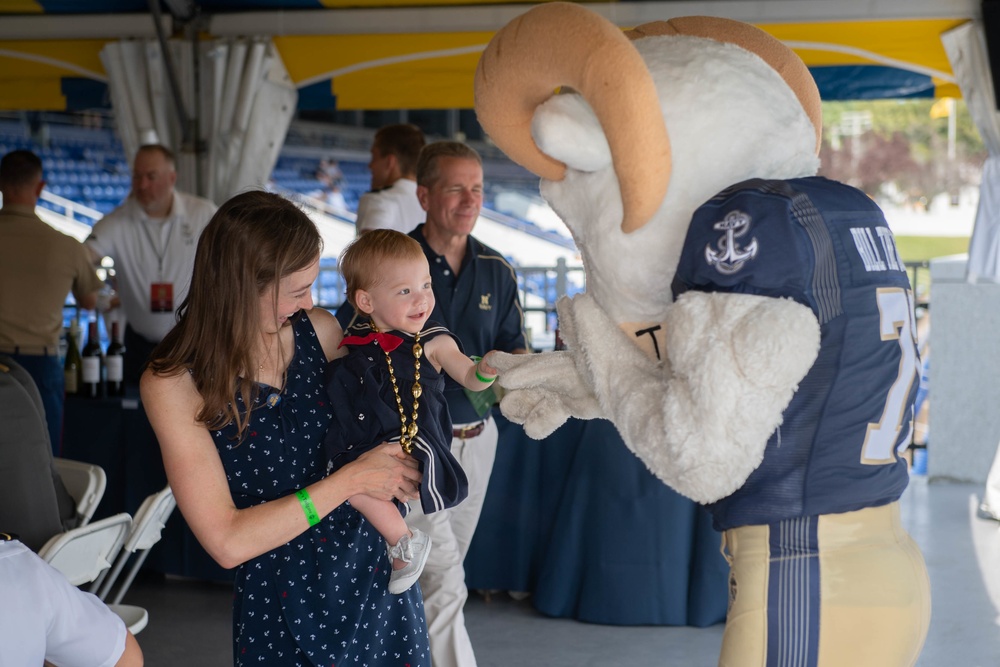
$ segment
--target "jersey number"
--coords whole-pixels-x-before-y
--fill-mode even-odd
[[[876,293],[880,317],[880,328],[881,340],[899,345],[901,354],[897,376],[888,391],[883,411],[878,423],[869,423],[862,451],[861,464],[893,464],[896,460],[894,450],[895,442],[900,442],[900,453],[908,446],[913,425],[912,418],[906,424],[906,436],[899,439],[903,419],[910,414],[908,398],[915,378],[917,361],[912,299],[912,292],[899,288],[879,288]]]

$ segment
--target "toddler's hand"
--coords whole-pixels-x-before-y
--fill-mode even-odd
[[[477,367],[480,373],[485,376],[497,376],[499,373],[498,369],[491,365],[490,360],[495,351],[489,351],[480,361]]]

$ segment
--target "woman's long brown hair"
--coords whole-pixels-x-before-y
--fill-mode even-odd
[[[209,429],[219,429],[234,421],[241,439],[247,427],[249,412],[239,413],[233,398],[238,390],[246,407],[253,406],[260,389],[253,380],[256,373],[255,354],[260,336],[260,297],[285,276],[309,267],[321,255],[322,239],[315,225],[301,209],[280,195],[259,191],[250,191],[234,196],[220,207],[202,233],[198,243],[189,293],[178,310],[178,323],[152,353],[149,367],[156,375],[173,376],[190,371],[203,403],[195,418]]]

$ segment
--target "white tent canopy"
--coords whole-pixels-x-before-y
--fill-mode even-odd
[[[962,25],[942,35],[942,40],[952,65],[953,71],[973,119],[989,153],[983,168],[979,202],[973,234],[970,241],[967,278],[971,282],[982,280],[1000,282],[1000,113],[996,108],[993,86],[982,23],[974,21]]]
[[[230,38],[198,42],[202,66],[195,62],[191,42],[172,40],[168,41],[169,56],[175,64],[181,97],[179,104],[174,100],[160,43],[154,39],[111,42],[100,53],[107,73],[116,119],[126,155],[130,161],[142,144],[159,143],[171,148],[178,157],[178,187],[220,202],[248,187],[264,187],[274,166],[296,107],[297,92],[270,38]],[[184,137],[185,126],[192,118],[198,121],[189,125],[198,136]]]

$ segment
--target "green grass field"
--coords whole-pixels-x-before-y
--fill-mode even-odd
[[[968,251],[969,237],[905,236],[895,236],[897,248],[904,261],[909,262],[925,261],[937,257],[964,253]]]
[[[969,237],[905,236],[896,236],[895,241],[900,255],[905,262],[925,262],[937,257],[968,253]],[[915,291],[917,303],[925,303],[930,297],[930,270],[922,267],[916,270],[910,269],[910,279]]]

